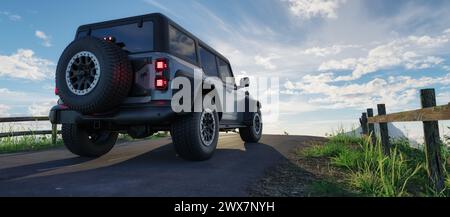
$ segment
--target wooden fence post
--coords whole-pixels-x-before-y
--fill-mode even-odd
[[[425,150],[426,154],[429,177],[433,183],[436,191],[440,192],[444,189],[444,185],[445,179],[441,153],[441,142],[439,132],[438,121],[425,121],[423,122],[425,141]],[[421,92],[421,103],[423,108],[427,108],[436,106],[436,98],[434,89],[422,89]]]
[[[362,135],[366,135],[367,137],[368,133],[368,124],[367,113],[362,113],[362,115],[359,121],[360,121],[362,131]]]
[[[390,145],[390,141],[388,129],[388,123],[379,123],[380,130],[381,142],[383,149],[384,153],[388,155],[390,154],[390,149],[391,149]],[[378,115],[381,116],[386,115],[386,108],[385,104],[379,104],[377,105]]]
[[[376,140],[375,125],[373,123],[369,123],[368,126],[368,132],[370,136],[371,134],[372,144],[374,145],[376,144]],[[373,110],[374,109],[371,108],[367,109],[367,116],[370,117],[368,118],[373,117],[374,113],[373,114]]]
[[[58,133],[57,129],[57,125],[56,124],[52,124],[52,144],[55,145],[56,145],[57,137],[57,131]]]

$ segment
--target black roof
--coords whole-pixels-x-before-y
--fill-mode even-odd
[[[88,31],[92,29],[100,28],[104,28],[112,26],[115,26],[128,23],[137,22],[142,22],[146,21],[151,20],[159,24],[163,24],[160,27],[164,26],[164,23],[168,23],[182,31],[197,42],[197,43],[206,48],[225,61],[230,64],[229,60],[224,56],[194,35],[172,20],[163,14],[159,13],[153,13],[149,14],[130,17],[101,22],[83,25],[78,28],[77,32],[84,31]]]

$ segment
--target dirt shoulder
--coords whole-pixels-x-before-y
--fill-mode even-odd
[[[357,196],[356,193],[351,192],[344,187],[343,183],[345,178],[343,171],[330,165],[330,161],[327,157],[317,158],[308,158],[301,155],[303,151],[315,145],[324,145],[327,139],[310,141],[306,144],[300,144],[295,148],[291,150],[287,157],[287,160],[275,167],[268,170],[263,178],[249,188],[249,195],[257,197],[268,197],[272,196],[277,197],[328,197]]]

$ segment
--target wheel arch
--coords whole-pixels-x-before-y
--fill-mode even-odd
[[[205,96],[213,91],[217,91],[214,85],[212,83],[211,85],[211,89],[203,89],[203,86],[196,87],[202,89],[201,92],[203,94],[199,95],[194,94],[201,91],[197,89],[196,88],[194,84],[194,75],[193,73],[189,73],[185,71],[181,70],[178,70],[175,74],[175,78],[180,77],[184,77],[188,79],[191,83],[191,97],[195,97],[194,96],[197,98],[191,100],[191,109],[194,109],[195,105],[195,102],[198,100],[202,100],[204,96]],[[219,121],[222,120],[223,114],[222,112],[218,112],[219,117]],[[219,103],[220,107],[222,104],[222,103],[220,100]],[[205,81],[205,77],[204,75],[202,81]],[[174,95],[177,92],[173,92]],[[201,99],[198,98],[202,97],[201,98]]]

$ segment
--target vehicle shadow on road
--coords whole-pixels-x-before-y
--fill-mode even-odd
[[[217,150],[213,158],[208,161],[198,162],[185,161],[176,156],[172,143],[146,152],[140,153],[133,157],[121,156],[124,158],[112,159],[106,156],[102,159],[91,161],[81,158],[74,158],[5,169],[0,170],[0,196],[174,196],[249,196],[248,190],[249,186],[261,179],[269,169],[273,168],[281,163],[288,161],[286,157],[273,147],[266,144],[243,144],[237,147],[230,148],[224,147]],[[56,168],[48,173],[38,171],[42,168]],[[18,177],[26,177],[21,179],[11,179]]]
[[[79,157],[74,157],[72,158],[64,159],[42,162],[34,164],[29,164],[22,166],[0,169],[0,181],[4,180],[8,180],[17,178],[24,177],[34,174],[63,167],[70,166],[83,163],[88,161],[91,159]]]

